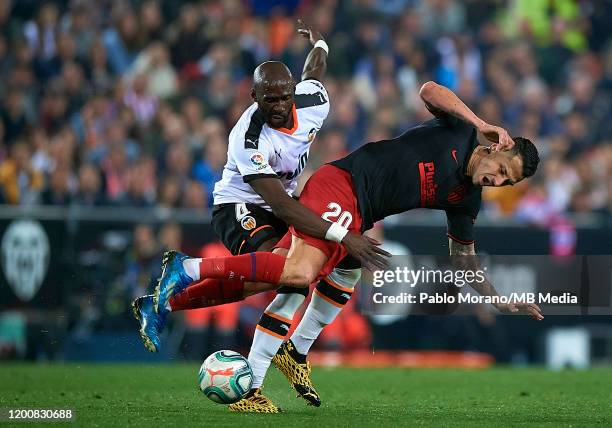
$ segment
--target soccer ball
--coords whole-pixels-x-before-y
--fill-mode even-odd
[[[199,372],[199,385],[200,389],[208,398],[217,403],[224,404],[229,404],[237,402],[245,396],[251,388],[253,381],[253,374],[248,360],[239,353],[229,350],[220,350],[208,356],[201,366]]]

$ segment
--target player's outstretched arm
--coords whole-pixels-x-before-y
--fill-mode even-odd
[[[468,244],[462,244],[454,240],[449,238],[449,246],[451,258],[454,265],[467,270],[475,271],[480,269],[476,255],[474,243]],[[494,305],[500,312],[509,314],[518,313],[529,315],[536,320],[542,320],[544,317],[538,305],[531,303],[524,303],[518,302],[505,304],[500,303]],[[474,281],[469,285],[480,294],[486,296],[498,296],[499,294],[485,276],[484,281],[480,282]]]
[[[331,239],[330,231],[332,227],[338,228],[336,224],[324,220],[294,199],[287,195],[279,180],[275,178],[258,178],[250,182],[252,187],[270,206],[275,215],[289,225],[293,226],[301,232],[319,239]],[[378,247],[380,243],[368,237],[348,232],[342,237],[340,242],[344,245],[348,253],[357,258],[363,266],[371,270],[378,269],[384,269],[389,265],[385,257],[390,257],[389,253]]]
[[[298,33],[309,39],[310,43],[314,46],[306,58],[301,78],[304,80],[311,79],[322,80],[327,68],[327,57],[329,49],[320,32],[313,30],[308,26],[304,24],[301,20],[298,20]]]
[[[506,130],[500,127],[489,124],[480,118],[464,103],[459,98],[455,93],[446,87],[438,84],[432,81],[427,81],[421,88],[419,94],[430,112],[436,116],[447,114],[454,116],[472,125],[491,142],[496,143],[493,147],[495,151],[510,149],[514,146],[514,142]]]

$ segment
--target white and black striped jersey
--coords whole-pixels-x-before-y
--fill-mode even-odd
[[[222,178],[214,187],[214,205],[229,203],[253,203],[270,211],[270,208],[260,195],[255,192],[249,184],[251,180],[263,177],[278,177],[287,193],[291,196],[297,185],[297,179],[307,163],[310,147],[329,112],[329,98],[326,90],[320,82],[315,80],[306,80],[296,84],[293,112],[294,129],[278,129],[269,127],[255,102],[244,112],[232,130],[229,137],[228,159],[223,171]]]

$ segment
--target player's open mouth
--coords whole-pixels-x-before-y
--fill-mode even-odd
[[[273,120],[277,121],[281,121],[285,119],[282,115],[276,115],[276,114],[271,116]]]

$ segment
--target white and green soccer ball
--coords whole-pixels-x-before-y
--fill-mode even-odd
[[[237,402],[245,396],[251,388],[253,381],[253,374],[248,360],[240,354],[234,351],[228,350],[220,350],[208,356],[201,366],[199,372],[199,385],[200,389],[208,398],[217,403],[224,404],[229,404]]]

